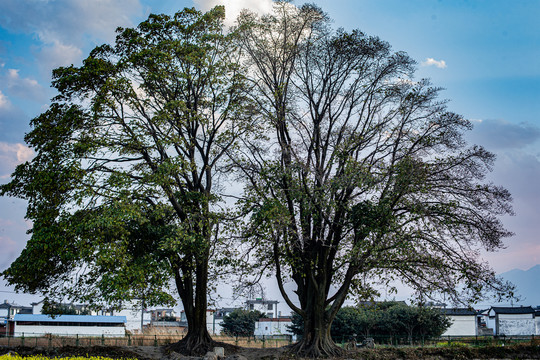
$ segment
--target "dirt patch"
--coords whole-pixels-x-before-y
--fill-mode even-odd
[[[343,356],[334,360],[356,359],[369,360],[392,360],[396,359],[409,360],[489,359],[540,359],[540,345],[515,345],[506,347],[496,346],[490,346],[475,348],[464,347],[448,348],[389,348],[361,349],[348,352]],[[0,355],[13,351],[22,356],[41,354],[50,357],[91,356],[100,356],[118,359],[134,358],[142,360],[155,360],[159,359],[178,360],[199,359],[194,357],[186,357],[168,347],[141,346],[137,347],[103,346],[81,347],[66,346],[59,348],[11,347],[0,347]],[[289,353],[287,347],[279,348],[243,348],[228,344],[223,344],[226,356],[236,355],[239,360],[244,357],[248,360],[276,360],[299,359]]]

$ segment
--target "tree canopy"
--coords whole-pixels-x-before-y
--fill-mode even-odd
[[[357,341],[363,338],[373,338],[380,343],[399,341],[410,343],[414,340],[426,340],[440,337],[450,325],[450,321],[440,309],[423,306],[409,306],[400,302],[384,302],[380,303],[372,303],[368,305],[361,305],[356,307],[348,306],[342,307],[338,312],[331,326],[331,336],[337,342],[347,342],[355,336]],[[304,327],[302,317],[295,313],[293,317],[293,323],[290,329],[294,334],[304,336]]]
[[[28,200],[27,218],[32,221],[31,239],[17,260],[1,274],[19,290],[93,303],[119,304],[136,298],[148,305],[175,302],[169,288],[174,283],[186,313],[189,332],[179,345],[186,353],[205,353],[212,341],[206,329],[206,310],[211,268],[236,260],[227,250],[245,249],[251,264],[250,273],[273,271],[285,303],[303,318],[304,338],[293,348],[302,356],[340,355],[340,351],[331,338],[331,325],[349,294],[368,299],[377,293],[374,284],[385,286],[397,279],[416,289],[419,299],[441,294],[454,301],[474,302],[491,289],[501,296],[512,292],[479,257],[480,250],[496,251],[511,233],[504,228],[499,217],[512,213],[510,192],[485,180],[495,156],[480,146],[466,144],[463,134],[472,128],[471,122],[448,110],[446,102],[428,79],[414,79],[415,63],[405,52],[394,52],[387,42],[357,30],[334,29],[328,16],[316,5],[295,6],[288,2],[276,2],[272,13],[260,16],[245,10],[238,18],[237,26],[226,33],[223,28],[224,8],[219,6],[205,13],[189,8],[172,15],[151,15],[136,28],[119,29],[115,43],[96,47],[80,66],[62,67],[53,71],[53,85],[59,92],[47,111],[33,119],[26,141],[36,153],[35,159],[17,167],[9,184],[1,185],[0,194]],[[234,227],[243,244],[215,250],[224,238],[222,230],[226,223],[223,179],[233,172],[245,187],[236,208],[244,227]],[[294,296],[285,292],[285,283],[292,281],[296,287]]]
[[[217,7],[206,13],[187,8],[173,15],[151,15],[136,28],[119,29],[115,44],[96,47],[78,68],[74,65],[53,70],[53,85],[59,92],[47,111],[32,120],[32,130],[24,139],[37,154],[33,160],[17,167],[10,183],[2,186],[1,194],[28,200],[27,218],[33,221],[31,237],[23,253],[2,275],[19,290],[84,301],[118,304],[129,299],[140,299],[148,305],[175,302],[169,290],[172,279],[180,296],[188,320],[189,330],[184,342],[189,352],[204,353],[211,340],[206,329],[206,313],[209,266],[223,220],[220,210],[219,176],[223,176],[224,157],[235,147],[238,136],[248,129],[250,120],[245,108],[248,102],[243,76],[232,41],[233,34],[226,35],[223,30],[224,7]]]
[[[254,336],[255,326],[255,322],[262,318],[266,318],[266,315],[257,310],[252,310],[252,311],[240,309],[237,309],[232,312],[224,317],[221,325],[223,329],[223,333],[232,336],[237,336],[250,337]]]
[[[512,234],[502,226],[499,216],[512,213],[508,190],[485,181],[485,175],[493,165],[494,155],[479,146],[468,146],[462,135],[473,126],[469,121],[447,109],[446,101],[439,99],[440,90],[425,79],[414,79],[415,62],[405,53],[392,51],[388,43],[357,30],[334,29],[325,14],[317,6],[307,5],[297,8],[287,2],[277,3],[272,14],[261,16],[245,11],[239,18],[239,44],[251,69],[249,76],[264,132],[244,141],[245,155],[237,159],[238,170],[245,183],[243,206],[249,216],[244,233],[258,257],[259,269],[273,268],[283,297],[291,308],[304,318],[304,338],[295,346],[299,353],[309,356],[338,355],[340,351],[330,338],[330,326],[350,291],[368,299],[374,292],[373,281],[386,285],[395,278],[417,289],[420,298],[442,293],[455,301],[472,302],[492,289],[504,294],[508,289],[479,257],[479,249],[494,250],[502,246],[502,239]],[[298,302],[284,290],[284,283],[294,281]]]

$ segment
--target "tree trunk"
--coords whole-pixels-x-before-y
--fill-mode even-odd
[[[318,286],[308,281],[308,288],[306,293],[307,297],[303,298],[305,303],[303,321],[304,319],[304,334],[301,340],[293,346],[293,350],[301,357],[309,357],[313,358],[333,356],[338,356],[343,354],[343,350],[337,346],[331,337],[330,330],[333,319],[325,305],[327,295],[325,291],[321,291],[320,284]]]
[[[304,318],[304,335],[300,341],[292,347],[292,350],[301,357],[306,357],[315,358],[333,356],[339,356],[343,354],[343,350],[337,346],[331,337],[330,332],[331,322],[325,321],[324,308],[319,311],[313,311]]]
[[[184,281],[177,272],[176,283],[179,294],[183,304],[188,326],[188,331],[185,337],[177,343],[172,346],[173,350],[186,355],[192,356],[203,355],[213,349],[214,343],[207,329],[206,319],[207,305],[207,295],[206,290],[208,278],[208,261],[203,261],[196,265],[196,282],[195,287],[192,283],[192,277],[188,275]]]

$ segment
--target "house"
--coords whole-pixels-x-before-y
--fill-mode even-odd
[[[535,323],[536,331],[535,335],[540,335],[540,309],[538,306],[535,310]]]
[[[477,313],[475,310],[464,308],[442,308],[441,311],[451,322],[450,326],[441,336],[474,336],[478,334],[478,330]]]
[[[230,308],[224,308],[218,309],[214,312],[213,317],[212,328],[211,332],[209,329],[210,334],[214,335],[218,335],[222,334],[223,327],[222,326],[223,321],[225,316],[227,316],[231,313],[236,310],[240,309],[242,308],[234,308],[228,307]]]
[[[17,314],[21,313],[22,314],[32,314],[32,308],[10,303],[5,299],[4,302],[0,304],[0,336],[5,336],[3,335],[11,334],[9,323],[12,318]]]
[[[254,336],[257,338],[277,338],[293,336],[293,334],[288,327],[292,325],[292,318],[260,318],[255,324]]]
[[[494,328],[494,335],[501,335],[510,336],[521,335],[529,336],[535,334],[536,334],[536,328],[535,311],[531,306],[521,307],[492,307],[488,313],[488,327]]]
[[[274,300],[264,300],[261,298],[246,300],[245,305],[246,310],[252,311],[257,310],[264,314],[269,318],[277,318],[280,316],[280,312],[278,312],[278,301]]]
[[[159,309],[155,309],[151,310],[151,321],[176,321],[176,313],[174,309],[168,308],[157,308]]]
[[[12,320],[14,328],[14,336],[23,336],[28,337],[37,336],[41,336],[45,334],[76,336],[74,335],[89,336],[125,336],[125,328],[126,318],[123,316],[105,316],[83,315],[60,315],[53,317],[42,314],[16,314]]]

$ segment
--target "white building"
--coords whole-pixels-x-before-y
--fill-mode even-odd
[[[81,315],[60,315],[53,318],[49,315],[37,314],[16,314],[13,319],[14,327],[14,336],[23,336],[27,337],[36,336],[41,336],[45,334],[71,336],[79,335],[82,336],[125,336],[125,328],[126,318],[123,316],[103,316]]]
[[[477,316],[477,312],[473,310],[462,308],[451,308],[447,309],[440,309],[446,317],[448,317],[451,322],[451,326],[441,335],[443,336],[473,336],[477,335],[478,327]]]
[[[278,301],[274,300],[263,300],[261,297],[256,299],[246,300],[245,305],[246,310],[254,311],[257,310],[264,314],[269,318],[278,318],[281,314],[278,310]]]
[[[274,337],[287,336],[291,336],[294,334],[287,328],[293,324],[291,318],[261,318],[255,323],[255,327],[254,336],[258,338],[267,337],[271,338]]]
[[[112,312],[112,315],[118,316],[122,316],[126,318],[125,329],[133,333],[142,333],[143,327],[149,325],[151,322],[151,312],[144,310],[141,305],[136,303],[130,303],[132,304],[127,304],[120,310]]]
[[[535,312],[533,308],[529,306],[525,307],[492,307],[488,313],[488,327],[494,328],[494,335],[501,335],[512,336],[521,335],[528,336],[536,334],[536,327]]]
[[[212,335],[219,335],[221,332],[221,323],[217,322],[216,321],[214,314],[215,314],[216,310],[211,309],[207,309],[206,316],[206,321],[207,331]],[[187,318],[184,310],[183,309],[180,313],[180,321],[179,323],[186,327],[187,327]]]

